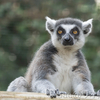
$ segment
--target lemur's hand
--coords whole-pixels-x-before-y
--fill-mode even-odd
[[[46,94],[52,98],[56,98],[56,96],[60,96],[62,94],[66,94],[66,92],[62,91],[57,90],[59,89],[53,90],[47,89],[46,92]]]
[[[95,95],[96,96],[100,96],[100,90],[98,90]]]

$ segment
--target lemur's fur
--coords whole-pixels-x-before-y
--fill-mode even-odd
[[[50,19],[49,17],[46,17],[46,30],[50,33],[51,37],[51,40],[43,44],[37,52],[30,65],[26,74],[25,78],[23,77],[16,78],[15,80],[11,82],[7,90],[7,91],[11,91],[28,92],[26,91],[45,93],[46,89],[54,91],[58,88],[60,91],[64,91],[69,94],[72,93],[79,94],[94,93],[94,89],[92,83],[91,85],[91,81],[90,76],[91,78],[90,72],[85,59],[81,51],[81,49],[83,46],[85,42],[85,37],[88,36],[92,29],[92,19],[88,19],[90,20],[84,22],[78,19],[70,18],[65,18],[57,20]],[[74,29],[76,32],[77,30],[77,34],[73,34]],[[59,34],[58,31],[61,30],[62,34]]]

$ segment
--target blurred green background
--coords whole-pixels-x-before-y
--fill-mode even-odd
[[[31,60],[32,59],[34,54],[39,47],[46,41],[50,38],[49,34],[46,32],[45,27],[45,16],[48,16],[54,19],[56,19],[64,17],[73,17],[78,18],[84,21],[89,19],[92,18],[94,19],[93,24],[93,30],[91,35],[87,38],[86,43],[86,44],[83,49],[82,49],[85,56],[90,69],[92,73],[92,82],[96,90],[100,89],[100,38],[100,11],[99,6],[100,4],[93,0],[0,0],[0,91],[5,91],[10,82],[21,75],[24,76],[24,75]]]

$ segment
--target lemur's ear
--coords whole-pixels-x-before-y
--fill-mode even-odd
[[[56,21],[54,19],[50,19],[50,18],[46,16],[45,19],[46,17],[46,30],[51,34],[54,30],[55,25]]]
[[[87,35],[88,37],[89,33],[91,33],[92,29],[92,23],[93,19],[90,19],[82,23],[83,32],[86,37]]]

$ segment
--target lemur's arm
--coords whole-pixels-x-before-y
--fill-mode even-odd
[[[44,93],[46,93],[47,88],[49,90],[55,90],[55,86],[49,81],[46,79],[40,79],[42,80],[38,80],[34,82],[32,82],[32,87],[31,87],[33,92]]]
[[[84,56],[81,51],[79,51],[76,56],[77,56],[78,60],[78,62],[77,66],[74,66],[72,70],[73,74],[73,89],[75,94],[79,94],[83,95],[81,94],[88,95],[94,95],[95,91],[94,92],[94,88],[91,82],[90,83],[91,78],[90,80],[91,77],[89,69],[85,60]]]
[[[91,82],[87,79],[85,77],[82,73],[79,73],[74,76],[76,77],[73,77],[73,89],[75,94],[82,95],[94,95],[95,94],[93,86]]]
[[[55,98],[57,95],[60,96],[60,94],[66,94],[66,92],[62,91],[60,91],[57,89],[55,87],[51,82],[46,79],[43,79],[35,81],[35,84],[33,81],[32,87],[32,91],[40,93],[47,93],[45,94],[50,95],[51,98]]]

